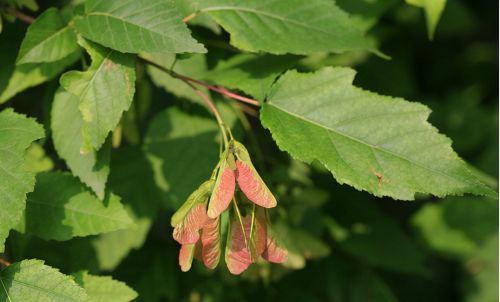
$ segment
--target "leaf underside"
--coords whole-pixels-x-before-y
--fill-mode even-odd
[[[466,193],[496,195],[493,191],[476,179],[463,162],[452,149],[450,140],[435,129],[427,120],[430,110],[422,104],[408,102],[402,99],[383,96],[363,90],[352,85],[355,71],[349,68],[332,68],[328,67],[314,73],[302,74],[295,71],[289,71],[276,82],[268,96],[269,101],[261,109],[261,122],[271,133],[280,148],[289,152],[294,157],[307,163],[317,159],[326,166],[340,183],[345,183],[378,196],[389,196],[396,199],[412,200],[416,192],[427,193],[438,196],[459,195]]]
[[[323,51],[330,52],[341,52],[356,49],[368,49],[368,44],[362,33],[350,19],[348,15],[337,7],[332,0],[311,0],[307,1],[299,0],[276,1],[260,0],[249,1],[229,0],[207,0],[199,4],[201,12],[207,13],[227,31],[231,34],[231,44],[241,49],[254,52],[262,51],[274,54],[306,54]]]
[[[142,51],[147,52],[163,52],[170,53],[195,52],[202,53],[206,52],[205,48],[192,38],[186,25],[181,21],[182,17],[171,1],[140,0],[109,1],[105,0],[90,0],[85,2],[85,15],[75,19],[75,27],[84,37],[103,45],[122,52],[137,53]]]

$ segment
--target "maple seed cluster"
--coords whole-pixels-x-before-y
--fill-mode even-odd
[[[221,257],[221,242],[223,226],[227,225],[227,237],[225,249],[225,261],[230,272],[237,275],[245,271],[251,264],[262,258],[272,263],[281,263],[287,260],[287,251],[278,244],[268,222],[267,209],[277,206],[276,199],[260,177],[252,163],[248,152],[244,146],[235,140],[231,140],[223,153],[210,179],[204,183],[189,196],[187,200],[172,217],[171,223],[174,228],[173,237],[181,246],[179,257],[179,262],[182,271],[189,271],[194,258],[200,260],[207,268],[214,269],[218,264]],[[243,194],[239,202],[235,201],[236,183]],[[244,209],[247,215],[242,215],[239,205]],[[227,209],[232,202],[232,211]]]

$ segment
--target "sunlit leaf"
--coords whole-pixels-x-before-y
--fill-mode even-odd
[[[69,92],[77,97],[79,101],[79,107],[83,120],[82,131],[83,143],[80,149],[84,154],[100,148],[108,135],[117,125],[124,111],[128,109],[132,101],[135,90],[135,73],[134,56],[117,52],[81,38],[78,43],[85,48],[91,57],[92,63],[87,71],[71,71],[64,74],[60,80],[61,85]]]
[[[26,170],[24,164],[24,155],[25,151],[30,145],[34,141],[44,136],[44,130],[36,121],[25,116],[17,113],[10,109],[6,109],[0,112],[0,193],[0,206],[2,210],[0,212],[0,252],[4,252],[4,242],[8,235],[10,230],[16,226],[19,222],[26,204],[26,194],[34,189],[35,181],[35,173]]]
[[[142,51],[147,52],[206,52],[205,48],[192,38],[186,25],[181,21],[182,17],[172,1],[140,0],[128,0],[117,2],[102,0],[90,0],[85,2],[85,15],[74,19],[76,29],[87,38],[103,45],[119,51],[137,53]]]
[[[60,12],[55,8],[50,8],[45,11],[36,19],[34,23],[29,26],[24,39],[21,45],[17,59],[17,64],[33,63],[52,62],[60,60],[68,56],[77,50],[79,46],[76,42],[76,36],[72,29],[68,26]]]
[[[347,14],[338,8],[333,1],[323,0],[314,0],[305,2],[301,0],[275,1],[258,0],[250,1],[226,0],[211,0],[201,2],[199,8],[202,13],[207,13],[227,31],[231,34],[231,44],[244,50],[255,52],[262,51],[277,54],[291,53],[296,54],[305,54],[322,51],[339,52],[355,49],[368,48],[367,43],[361,31],[352,23]]]
[[[42,260],[34,260],[26,260],[12,264],[0,272],[0,301],[5,301],[12,302],[16,301],[35,302],[43,301],[60,302],[74,301],[77,302],[88,302],[92,301],[82,288],[76,284],[72,277],[64,275],[57,270],[44,264]]]
[[[263,125],[270,130],[279,147],[287,151],[295,158],[309,163],[317,159],[330,170],[338,182],[348,184],[359,190],[364,190],[378,196],[389,196],[396,199],[412,200],[416,192],[429,193],[437,196],[456,195],[471,193],[482,195],[497,195],[494,191],[482,183],[468,170],[466,165],[452,149],[450,140],[440,133],[426,121],[430,111],[426,106],[365,91],[352,85],[355,72],[348,68],[324,68],[314,73],[298,73],[290,70],[276,82],[268,96],[269,101],[262,107],[261,116]]]

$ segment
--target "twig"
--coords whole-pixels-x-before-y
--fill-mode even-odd
[[[238,100],[242,102],[250,104],[256,106],[260,106],[260,103],[256,100],[239,95],[221,86],[214,86],[193,78],[183,75],[177,73],[143,57],[139,57],[140,60],[147,64],[155,67],[171,75],[172,76],[185,81],[185,82],[189,82],[197,84],[203,87],[208,89],[219,93],[230,98]]]
[[[228,140],[225,126],[218,110],[207,95],[206,95],[192,84],[184,79],[184,82],[194,90],[205,102],[211,110],[215,116],[223,137],[226,148],[229,144]]]
[[[0,265],[4,266],[6,267],[11,265],[12,264],[8,261],[2,258],[0,258]]]
[[[195,12],[191,13],[191,14],[187,16],[182,19],[182,22],[186,23],[187,22],[195,17],[196,17],[197,13]]]
[[[36,19],[23,13],[14,8],[10,7],[8,7],[7,9],[6,7],[6,12],[16,17],[16,18],[29,24],[32,24],[35,20]]]

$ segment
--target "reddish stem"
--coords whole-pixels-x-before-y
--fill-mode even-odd
[[[182,80],[189,86],[203,99],[215,116],[223,137],[226,148],[228,145],[228,140],[224,123],[218,110],[208,96],[201,91],[192,84],[186,80],[182,79],[180,80]]]
[[[16,8],[8,7],[10,8],[6,8],[6,12],[16,17],[16,18],[29,24],[32,24],[35,20],[36,19],[23,13],[15,9]]]
[[[175,77],[184,81],[184,82],[188,82],[195,83],[210,90],[217,92],[227,97],[238,100],[242,102],[250,104],[256,106],[260,106],[260,103],[256,100],[239,95],[221,86],[214,86],[193,78],[183,75],[179,74],[160,65],[145,58],[139,57],[144,63],[151,65]]]
[[[6,267],[11,265],[12,264],[8,261],[2,258],[0,258],[0,265],[2,265]]]

